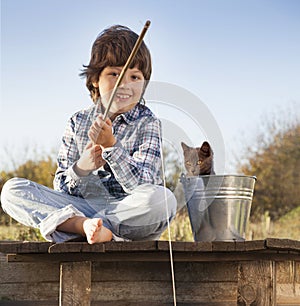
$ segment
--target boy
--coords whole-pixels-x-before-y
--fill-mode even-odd
[[[137,39],[138,35],[125,26],[116,25],[105,30],[98,36],[93,45],[89,65],[85,66],[81,75],[86,77],[86,85],[90,92],[94,105],[73,115],[69,121],[62,140],[62,144],[58,156],[58,166],[54,181],[54,190],[25,179],[15,178],[10,180],[4,185],[1,196],[2,208],[20,223],[39,228],[44,238],[50,241],[61,242],[84,236],[90,244],[112,240],[151,240],[158,239],[176,213],[176,199],[170,191],[161,186],[160,172],[161,158],[160,154],[161,132],[160,122],[144,104],[143,95],[151,75],[151,59],[149,50],[143,42],[130,67],[126,72],[122,82],[117,91],[107,119],[104,121],[102,115],[106,108],[113,87]]]

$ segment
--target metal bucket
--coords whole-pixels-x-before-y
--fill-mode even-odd
[[[252,176],[236,175],[210,175],[195,177],[187,177],[183,174],[180,180],[183,186],[190,221],[195,241],[244,241],[246,228],[249,219],[254,189],[256,178]]]

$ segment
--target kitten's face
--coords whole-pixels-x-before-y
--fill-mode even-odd
[[[189,147],[183,143],[182,142],[182,147],[183,149],[185,166],[187,173],[188,176],[196,176],[200,175],[200,165],[202,161],[199,159],[198,148],[195,148]]]
[[[197,176],[201,175],[214,174],[213,165],[213,153],[210,146],[208,142],[204,142],[201,147],[202,148],[197,147],[195,148],[187,146],[186,144],[182,142],[181,144],[183,149],[185,166],[187,172],[187,176]]]

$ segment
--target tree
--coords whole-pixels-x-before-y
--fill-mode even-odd
[[[56,163],[51,156],[47,156],[46,158],[39,160],[35,161],[31,160],[26,161],[25,163],[17,167],[15,170],[7,172],[3,171],[0,174],[0,193],[2,190],[3,186],[5,182],[11,178],[15,177],[19,177],[26,178],[48,187],[53,187],[53,182],[54,174],[56,170]],[[10,222],[10,219],[6,214],[5,215],[0,207],[0,224],[6,224]]]
[[[277,118],[271,122],[267,122],[267,129],[257,137],[254,145],[246,147],[246,159],[239,163],[238,170],[246,175],[252,175],[257,177],[257,181],[252,206],[251,217],[252,221],[259,220],[264,213],[268,211],[272,219],[276,220],[294,208],[300,206],[300,138],[300,123],[296,112],[296,118],[287,120],[281,112]]]

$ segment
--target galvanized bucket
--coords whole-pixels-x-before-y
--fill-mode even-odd
[[[195,241],[244,241],[246,228],[249,219],[254,189],[256,178],[252,176],[236,175],[210,175],[195,177],[187,177],[183,174],[180,179],[182,183],[188,210],[189,217]]]

